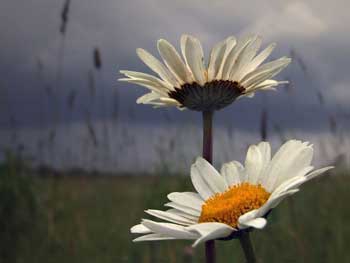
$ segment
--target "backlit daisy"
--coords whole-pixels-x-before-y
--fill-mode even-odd
[[[136,103],[151,104],[157,107],[168,106],[174,106],[199,111],[209,111],[218,110],[227,106],[239,97],[244,96],[252,96],[255,91],[272,89],[279,84],[287,82],[271,79],[290,63],[290,58],[285,57],[266,63],[262,64],[274,49],[275,44],[271,44],[258,54],[262,42],[261,37],[257,36],[244,37],[237,40],[234,36],[229,37],[223,41],[216,44],[211,51],[207,67],[204,62],[204,54],[199,40],[189,35],[182,35],[181,40],[181,51],[183,60],[172,44],[162,38],[158,42],[158,50],[164,64],[144,49],[137,49],[137,53],[141,60],[153,71],[159,75],[159,77],[139,72],[123,70],[119,71],[127,77],[119,80],[137,84],[148,88],[151,92],[139,98]]]
[[[142,241],[184,239],[195,240],[193,246],[209,240],[231,238],[244,229],[253,228],[262,229],[266,224],[266,216],[269,211],[274,208],[285,198],[299,191],[299,186],[333,167],[327,167],[313,171],[311,164],[313,156],[313,147],[306,142],[291,140],[283,144],[271,160],[271,151],[269,143],[263,142],[249,147],[244,166],[238,162],[234,161],[224,164],[221,170],[221,174],[217,172],[213,166],[204,159],[199,157],[191,168],[191,177],[193,185],[197,192],[174,192],[167,195],[170,202],[164,205],[171,208],[167,211],[153,210],[146,210],[146,213],[164,221],[160,222],[145,219],[138,225],[131,228],[131,233],[144,234],[133,241]]]

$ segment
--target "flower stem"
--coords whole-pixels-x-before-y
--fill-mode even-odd
[[[213,147],[213,135],[212,130],[213,112],[211,111],[205,111],[202,113],[203,115],[203,158],[207,160],[210,163],[212,163]]]
[[[213,136],[212,129],[213,115],[213,111],[204,111],[202,112],[203,122],[203,158],[207,160],[210,163],[212,163],[213,149]],[[215,246],[215,242],[214,240],[210,240],[205,243],[205,247],[206,263],[215,263],[216,259]]]
[[[205,251],[206,259],[206,263],[215,263],[216,261],[216,255],[215,246],[215,242],[214,240],[210,240],[210,241],[205,242]]]
[[[250,236],[249,232],[243,232],[239,239],[241,246],[244,252],[246,260],[247,263],[255,263],[257,262],[256,259]]]

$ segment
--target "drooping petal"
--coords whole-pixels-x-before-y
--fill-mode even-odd
[[[235,229],[233,228],[228,225],[221,223],[212,222],[208,223],[203,223],[197,224],[187,227],[187,231],[188,230],[194,233],[198,233],[201,237],[197,239],[192,246],[194,247],[201,243],[205,242],[209,240],[212,240],[220,238],[224,238],[230,235]]]
[[[267,222],[265,218],[259,217],[258,216],[258,210],[256,209],[251,211],[250,211],[240,216],[238,220],[238,225],[240,229],[244,229],[246,228],[253,227],[259,229],[260,229],[264,228]]]
[[[261,207],[258,210],[257,216],[261,217],[262,216],[266,215],[267,212],[274,208],[282,201],[287,197],[292,195],[298,192],[300,190],[298,189],[291,189],[273,197],[270,196],[269,200]]]
[[[272,195],[278,194],[282,192],[287,191],[294,188],[298,188],[301,184],[305,183],[307,180],[305,176],[308,173],[313,170],[313,166],[306,166],[305,168],[301,170],[294,176],[284,181],[274,189]]]
[[[306,175],[306,177],[308,181],[324,173],[329,170],[334,168],[334,166],[327,166],[329,167],[325,167],[314,171],[309,174]]]

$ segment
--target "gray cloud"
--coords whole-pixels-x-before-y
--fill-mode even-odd
[[[116,82],[119,69],[148,70],[138,59],[135,53],[135,48],[142,47],[156,54],[156,39],[166,38],[178,46],[180,35],[184,32],[193,34],[201,40],[207,52],[212,44],[231,34],[243,34],[251,32],[262,34],[266,43],[276,41],[278,45],[275,53],[276,57],[288,53],[292,47],[303,59],[308,71],[307,75],[301,70],[296,61],[283,75],[293,80],[295,87],[292,98],[282,89],[274,94],[266,94],[271,114],[275,120],[288,127],[296,127],[306,129],[321,129],[319,126],[326,117],[328,111],[332,113],[338,111],[340,105],[343,111],[347,111],[350,92],[346,87],[350,79],[347,68],[349,56],[348,18],[346,1],[251,1],[239,2],[227,1],[178,1],[144,0],[122,1],[108,0],[94,1],[90,0],[80,1],[76,0],[72,3],[65,45],[63,80],[56,91],[59,102],[64,103],[72,89],[77,89],[79,101],[76,111],[71,121],[84,121],[84,109],[88,107],[87,72],[92,69],[92,50],[96,45],[101,49],[103,61],[103,71],[95,76],[99,89],[106,89],[108,99],[112,97],[113,91],[117,87],[121,101],[121,120],[127,120],[132,114],[134,122],[162,121],[163,114],[146,106],[136,106],[134,100],[145,91],[141,88]],[[21,1],[16,0],[2,4],[0,12],[2,39],[0,46],[0,68],[3,74],[0,84],[8,90],[10,103],[18,121],[25,126],[36,125],[40,112],[40,100],[43,86],[51,85],[54,89],[58,62],[57,57],[62,39],[58,32],[59,24],[59,15],[63,1],[45,1],[41,0]],[[233,118],[242,120],[237,125],[247,130],[257,123],[263,95],[254,100],[243,100],[223,111],[219,118],[219,123],[224,123]],[[1,103],[0,108],[1,125],[6,125],[8,118],[7,103]],[[326,110],[318,104],[316,93],[320,89],[326,98],[327,106]],[[39,57],[43,61],[44,67],[42,80],[37,75],[36,62]],[[175,110],[164,110],[176,120],[187,118]],[[98,119],[111,117],[102,112],[98,106],[94,118]],[[53,105],[49,102],[45,109],[50,117]],[[189,113],[191,119],[196,117],[195,113]]]

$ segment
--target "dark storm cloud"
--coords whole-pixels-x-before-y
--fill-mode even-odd
[[[350,92],[346,87],[350,77],[348,73],[349,51],[349,39],[347,25],[349,20],[345,6],[350,6],[346,1],[298,1],[246,1],[238,4],[231,1],[171,1],[151,0],[147,1],[79,0],[72,1],[66,38],[62,81],[58,86],[56,78],[59,51],[62,41],[59,31],[59,15],[64,1],[46,1],[42,0],[16,1],[1,3],[0,15],[1,19],[0,28],[2,39],[0,43],[0,69],[2,73],[1,90],[7,89],[6,103],[2,102],[0,106],[1,125],[8,125],[9,116],[8,103],[19,123],[24,126],[35,126],[39,124],[43,87],[49,86],[54,89],[57,99],[62,105],[67,102],[70,92],[74,89],[77,93],[77,104],[72,117],[68,121],[84,121],[86,109],[90,102],[88,90],[88,71],[93,69],[92,52],[97,45],[102,53],[102,72],[94,74],[100,96],[105,91],[108,99],[113,100],[114,89],[118,88],[120,119],[141,122],[162,122],[166,114],[177,120],[194,119],[198,117],[194,112],[186,116],[174,110],[155,111],[148,106],[135,106],[135,99],[146,91],[144,89],[116,82],[119,69],[149,71],[138,59],[135,53],[136,47],[142,47],[156,54],[156,39],[165,38],[178,45],[181,33],[185,32],[193,34],[201,40],[207,52],[212,44],[231,34],[240,34],[252,32],[262,34],[266,43],[276,41],[278,45],[274,54],[275,57],[288,54],[292,47],[303,60],[301,68],[297,60],[280,76],[292,79],[295,87],[291,95],[282,88],[274,94],[258,95],[255,100],[243,99],[225,110],[219,116],[219,123],[239,119],[238,128],[251,129],[258,126],[262,102],[268,100],[269,111],[275,122],[287,127],[321,130],[327,127],[326,121],[328,112],[336,113],[341,105],[343,111],[348,111]],[[101,108],[101,104],[97,104],[93,119],[111,118]],[[44,106],[48,124],[53,110],[53,101],[48,101]],[[326,106],[320,105],[316,98],[319,91],[326,97]],[[42,61],[44,67],[41,75],[38,74],[37,64],[38,58]],[[307,73],[301,69],[306,65]]]

